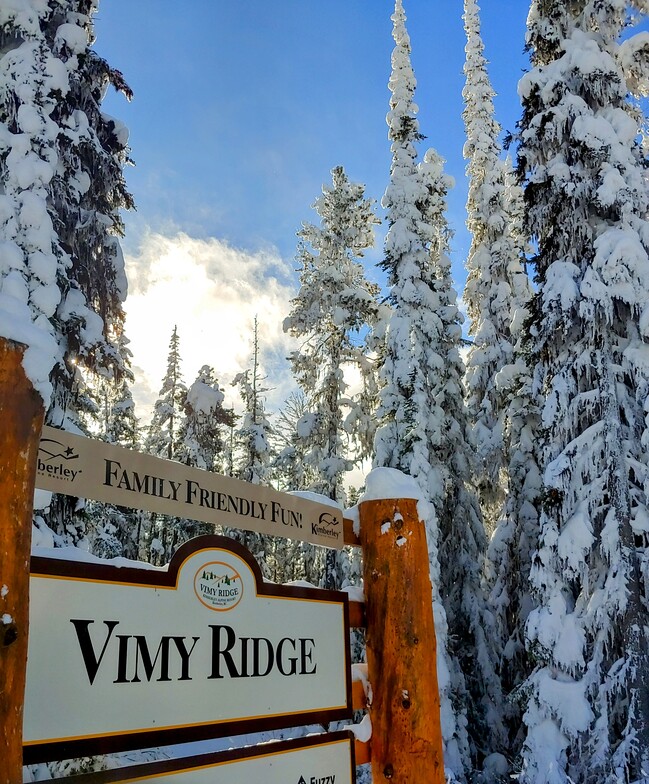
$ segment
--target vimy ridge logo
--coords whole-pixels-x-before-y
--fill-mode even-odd
[[[243,595],[243,585],[241,575],[229,564],[222,562],[215,561],[206,563],[197,570],[194,580],[194,590],[201,603],[210,609],[218,611],[229,611],[238,605]]]

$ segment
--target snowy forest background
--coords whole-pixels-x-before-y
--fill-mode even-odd
[[[125,77],[92,50],[96,0],[0,0],[0,334],[27,344],[25,368],[47,404],[47,423],[202,468],[287,490],[312,490],[352,507],[362,490],[344,481],[353,466],[396,467],[415,478],[426,501],[420,506],[427,529],[436,624],[445,758],[448,781],[551,784],[649,781],[649,255],[646,119],[642,99],[649,95],[649,34],[637,29],[649,12],[647,0],[533,0],[526,30],[530,66],[518,85],[523,112],[508,155],[501,149],[476,0],[465,0],[465,154],[470,182],[466,221],[472,236],[463,298],[469,316],[467,335],[451,278],[446,202],[450,181],[439,152],[423,149],[403,3],[395,1],[388,129],[393,161],[382,200],[388,227],[381,265],[387,284],[382,292],[362,264],[378,222],[375,199],[336,166],[315,202],[313,218],[298,231],[299,293],[288,305],[283,328],[298,341],[290,360],[297,388],[274,415],[266,410],[267,383],[260,359],[264,336],[254,327],[250,362],[233,381],[241,401],[235,410],[226,406],[218,368],[203,366],[193,381],[184,375],[181,334],[170,336],[167,371],[149,425],[138,421],[132,396],[132,358],[124,328],[125,272],[119,238],[124,234],[121,212],[134,206],[122,173],[130,157],[127,129],[100,109],[109,86],[131,97]],[[102,558],[123,557],[163,564],[184,540],[214,527],[37,492],[33,544],[42,547],[76,546]],[[330,552],[295,542],[230,531],[252,549],[268,578],[340,587],[359,581],[358,554]]]

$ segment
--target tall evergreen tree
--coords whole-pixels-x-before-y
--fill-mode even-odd
[[[0,173],[3,188],[0,197],[0,308],[8,318],[3,319],[4,333],[28,344],[25,368],[44,398],[48,423],[77,430],[90,402],[81,369],[119,378],[123,371],[116,343],[123,329],[122,303],[127,292],[119,240],[123,228],[118,210],[133,207],[121,171],[128,158],[126,129],[103,114],[100,106],[109,83],[131,98],[123,77],[90,49],[94,39],[92,19],[97,3],[91,0],[48,0],[44,2],[4,3],[0,9]],[[78,542],[77,522],[71,518],[77,501],[54,496],[49,517],[65,529],[62,542]],[[86,760],[78,766],[52,762],[47,767],[54,773],[98,769],[96,760]]]
[[[121,75],[89,49],[94,40],[92,18],[97,4],[88,0],[51,1],[34,4],[10,3],[1,10],[0,47],[4,54],[0,68],[0,176],[3,182],[0,275],[0,294],[3,306],[19,324],[30,320],[35,328],[27,341],[36,340],[28,362],[32,374],[50,373],[51,387],[43,386],[49,404],[48,421],[56,425],[66,425],[66,411],[75,406],[78,367],[118,377],[123,370],[116,342],[123,329],[122,303],[127,290],[118,238],[123,229],[119,209],[133,207],[121,171],[128,160],[127,135],[122,125],[101,113],[100,105],[109,84],[131,97]]]
[[[343,475],[352,465],[345,443],[344,408],[356,409],[359,404],[346,395],[345,364],[359,364],[363,355],[359,333],[376,318],[378,287],[366,280],[362,265],[358,260],[374,242],[373,227],[378,221],[374,213],[372,201],[364,197],[364,186],[350,182],[342,167],[332,169],[332,186],[325,186],[314,207],[321,220],[320,226],[305,223],[298,235],[301,240],[297,255],[302,266],[300,276],[301,286],[290,314],[284,322],[284,330],[302,340],[301,347],[290,356],[296,379],[308,397],[310,413],[301,420],[299,434],[303,441],[310,488],[344,505]],[[333,549],[328,555],[324,585],[330,589],[340,584],[342,560]]]
[[[462,317],[457,306],[457,296],[452,285],[450,259],[448,255],[450,234],[445,218],[447,191],[453,181],[443,173],[443,159],[433,150],[428,150],[418,170],[428,194],[422,204],[422,213],[430,229],[430,268],[427,278],[431,308],[435,315],[429,319],[427,354],[429,364],[428,393],[432,402],[427,427],[435,487],[442,486],[442,493],[432,499],[437,514],[439,530],[440,593],[446,610],[450,639],[449,649],[456,663],[456,701],[465,687],[467,691],[469,729],[474,767],[489,753],[506,749],[506,733],[503,721],[503,700],[497,670],[492,634],[492,618],[481,583],[486,545],[486,538],[473,479],[475,472],[474,451],[469,435],[468,417],[464,401],[462,380],[465,370],[460,354]]]
[[[275,417],[273,431],[274,450],[276,454],[273,464],[273,479],[279,490],[307,490],[303,444],[298,434],[298,425],[308,413],[308,403],[305,393],[298,388],[289,395],[283,406]]]
[[[264,378],[260,372],[258,324],[255,316],[253,334],[253,347],[252,368],[236,375],[233,381],[233,386],[238,386],[244,406],[241,426],[239,430],[240,452],[236,474],[240,479],[255,484],[270,484],[272,470],[271,457],[271,439],[272,429],[266,416],[263,394],[268,391],[263,385]],[[266,536],[252,531],[236,531],[231,534],[254,555],[266,577],[270,578],[278,573],[276,562],[282,556],[278,551],[283,549],[285,543],[280,538]]]
[[[497,685],[483,632],[484,598],[480,593],[479,570],[486,543],[477,502],[469,487],[470,448],[466,440],[466,414],[463,403],[460,317],[450,279],[450,262],[447,256],[448,230],[443,216],[450,179],[443,174],[441,158],[431,150],[418,166],[416,143],[421,140],[414,101],[415,80],[410,61],[410,45],[402,2],[396,0],[393,35],[395,42],[389,86],[392,94],[387,120],[393,158],[390,181],[383,200],[390,227],[386,239],[383,266],[387,273],[393,309],[386,334],[379,413],[381,426],[377,432],[375,465],[397,468],[413,476],[431,502],[425,513],[438,641],[438,670],[440,674],[445,761],[449,774],[462,780],[472,767],[467,732],[467,698],[474,697],[468,709],[472,722],[477,725],[486,700],[493,733],[497,734],[501,723],[492,697]],[[448,626],[459,644],[453,653],[449,648]],[[475,733],[480,752],[488,750]],[[458,656],[466,657],[466,673]],[[438,558],[438,546],[445,557]]]
[[[464,21],[467,40],[463,115],[468,136],[463,153],[468,160],[469,191],[467,203],[467,225],[473,236],[467,261],[468,277],[464,297],[471,322],[472,345],[468,353],[466,376],[468,414],[478,458],[477,474],[481,508],[488,527],[493,532],[487,554],[487,578],[492,625],[489,630],[490,644],[495,650],[502,689],[513,696],[505,706],[511,736],[510,749],[520,750],[521,708],[515,690],[529,673],[523,629],[530,608],[529,581],[532,554],[537,536],[537,515],[532,503],[539,493],[540,479],[534,455],[534,432],[537,420],[536,409],[531,400],[528,364],[522,350],[522,330],[532,292],[524,266],[523,196],[508,160],[502,160],[498,138],[502,129],[495,119],[492,84],[489,79],[480,28],[479,9],[476,0],[464,0]]]
[[[350,182],[342,167],[336,167],[332,172],[333,186],[323,186],[323,192],[313,205],[321,220],[320,226],[305,223],[298,235],[301,241],[298,251],[301,287],[284,325],[285,331],[302,340],[300,348],[291,354],[291,361],[297,381],[307,396],[312,417],[303,419],[302,432],[308,446],[305,459],[312,473],[310,488],[342,503],[344,499],[342,480],[344,472],[351,467],[343,441],[343,405],[350,407],[353,403],[347,396],[343,372],[345,364],[359,364],[359,332],[376,317],[378,287],[366,280],[362,265],[358,260],[373,243],[373,225],[377,223],[371,200],[364,198],[364,187]]]
[[[180,339],[175,325],[170,340],[166,371],[158,397],[154,405],[153,416],[148,428],[144,446],[146,452],[165,459],[181,461],[184,456],[184,446],[181,431],[188,391],[182,377],[181,360],[179,347]],[[156,514],[151,514],[142,539],[142,545],[146,559],[157,565],[168,563],[178,541],[179,532],[183,524],[182,519]]]
[[[520,687],[531,671],[532,665],[525,646],[525,628],[528,615],[532,608],[530,576],[533,556],[538,544],[538,512],[536,504],[541,492],[542,480],[538,463],[538,438],[540,415],[538,399],[532,392],[530,361],[521,335],[515,347],[515,362],[500,371],[499,381],[507,398],[506,433],[508,452],[507,496],[504,512],[491,536],[487,553],[486,575],[489,592],[489,606],[493,619],[490,636],[499,659],[499,674],[504,693],[509,695],[505,712],[510,731],[509,751],[511,759],[518,756],[522,743],[522,712],[524,708],[524,691]]]
[[[214,375],[214,369],[204,364],[193,383],[187,390],[179,380],[180,361],[176,342],[172,336],[169,367],[163,388],[167,388],[166,397],[162,398],[163,405],[156,407],[156,413],[167,414],[168,427],[163,428],[162,433],[173,446],[171,458],[192,467],[210,471],[222,470],[224,450],[224,428],[234,425],[234,411],[223,407],[225,396]],[[213,524],[180,517],[170,517],[155,515],[152,536],[152,551],[156,562],[166,563],[181,544],[194,537],[215,532]],[[174,399],[178,402],[179,409],[171,411]],[[175,378],[176,393],[173,392],[173,384],[167,382]]]
[[[467,226],[473,237],[467,261],[468,277],[464,293],[473,341],[467,357],[467,405],[479,461],[480,497],[482,510],[489,528],[493,529],[503,510],[508,459],[506,436],[507,387],[498,381],[498,373],[514,362],[514,350],[531,293],[528,279],[522,263],[524,244],[516,217],[522,204],[522,191],[512,180],[509,161],[500,160],[501,151],[498,139],[501,129],[495,118],[493,102],[494,92],[489,79],[480,30],[479,9],[476,0],[464,0],[464,23],[467,38],[465,72],[466,82],[463,92],[465,107],[463,114],[467,135],[464,154],[468,161],[469,190],[467,204]]]
[[[135,412],[135,405],[130,386],[134,379],[131,367],[131,361],[132,353],[128,347],[129,341],[123,333],[118,340],[118,348],[125,370],[123,377],[115,382],[103,384],[105,390],[110,390],[104,392],[105,422],[104,435],[107,441],[135,450],[140,448],[140,442],[141,428]]]
[[[139,420],[135,412],[135,404],[127,378],[123,378],[117,385],[109,407],[108,416],[108,426],[106,437],[108,441],[132,449],[138,449],[140,442],[140,429]]]
[[[256,316],[254,322],[252,369],[237,375],[232,384],[238,386],[244,405],[243,421],[239,433],[242,445],[242,452],[238,472],[239,479],[255,484],[270,484],[271,476],[271,438],[272,430],[266,415],[263,394],[269,390],[263,387],[264,378],[260,372],[259,351],[258,324]]]
[[[167,370],[162,382],[158,398],[155,403],[152,420],[149,426],[145,444],[146,451],[154,455],[168,459],[179,459],[181,452],[181,444],[180,429],[187,397],[187,388],[182,379],[181,360],[179,349],[180,341],[176,326],[174,326],[169,345],[169,352],[167,360]]]
[[[386,239],[384,267],[389,274],[390,298],[393,309],[386,333],[380,373],[381,383],[378,418],[380,425],[375,438],[375,465],[392,467],[413,475],[428,498],[439,498],[443,491],[442,483],[433,472],[431,455],[426,453],[432,443],[430,439],[417,436],[418,421],[426,422],[430,401],[429,396],[415,395],[416,385],[422,392],[428,375],[422,364],[421,343],[412,344],[419,336],[409,321],[411,301],[426,302],[426,297],[415,291],[413,278],[420,281],[428,270],[427,240],[419,235],[419,230],[426,225],[419,206],[427,194],[417,170],[417,142],[421,140],[414,102],[416,81],[410,60],[411,47],[405,24],[406,18],[401,0],[397,0],[392,18],[395,47],[392,54],[392,70],[389,87],[392,94],[387,120],[392,153],[391,180],[382,203],[386,209],[389,229]],[[437,638],[437,666],[440,690],[445,767],[451,779],[462,779],[470,765],[465,715],[457,717],[450,701],[450,674],[452,669],[448,649],[448,632],[445,611],[440,599],[437,516],[433,505],[429,504],[425,514]],[[410,280],[402,279],[401,270],[410,273]],[[415,459],[415,443],[422,454]]]
[[[0,9],[0,171],[2,190],[0,197],[0,310],[4,314],[2,334],[28,344],[24,366],[45,400],[47,423],[83,432],[83,418],[96,413],[83,372],[119,378],[124,370],[116,343],[123,329],[122,303],[127,292],[123,261],[118,239],[122,232],[120,209],[133,207],[121,173],[128,160],[127,134],[123,126],[104,115],[99,106],[110,83],[129,98],[131,94],[121,75],[91,50],[96,3],[89,0],[48,0],[37,3],[4,3]],[[85,522],[78,512],[76,498],[55,495],[49,509],[49,521],[67,543],[78,543],[85,536]]]
[[[522,781],[538,784],[634,781],[649,770],[649,650],[638,541],[647,529],[647,431],[645,422],[649,384],[646,356],[649,318],[648,198],[642,153],[638,141],[639,115],[626,96],[629,88],[619,61],[619,40],[630,10],[646,11],[646,3],[617,0],[583,0],[569,4],[539,0],[531,5],[528,38],[533,67],[518,85],[524,108],[520,128],[519,166],[526,178],[527,227],[539,246],[535,260],[539,289],[533,303],[529,337],[534,367],[534,391],[543,405],[540,449],[543,484],[539,505],[540,541],[531,572],[536,604],[526,624],[530,649],[539,663],[527,683],[529,697]]]

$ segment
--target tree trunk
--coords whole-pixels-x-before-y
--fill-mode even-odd
[[[37,456],[44,413],[42,400],[26,377],[22,364],[24,347],[0,336],[0,473],[0,784],[15,784],[22,781],[22,731],[28,631],[29,567],[34,488]]]

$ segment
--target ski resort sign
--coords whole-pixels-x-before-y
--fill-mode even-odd
[[[112,784],[116,782],[145,782],[167,784],[272,784],[351,784],[356,781],[353,738],[346,732],[336,732],[281,742],[275,742],[222,752],[201,755],[185,759],[173,759],[95,773],[57,779],[57,784]]]
[[[328,722],[351,717],[351,696],[347,594],[264,582],[255,560],[241,545],[221,537],[211,536],[191,540],[177,551],[167,569],[119,567],[46,558],[32,558],[30,597],[30,629],[24,716],[25,762],[36,762],[299,725]]]
[[[37,462],[36,488],[194,520],[255,531],[260,533],[287,537],[335,548],[343,548],[343,513],[339,508],[239,480],[148,455],[46,426],[43,430]]]

